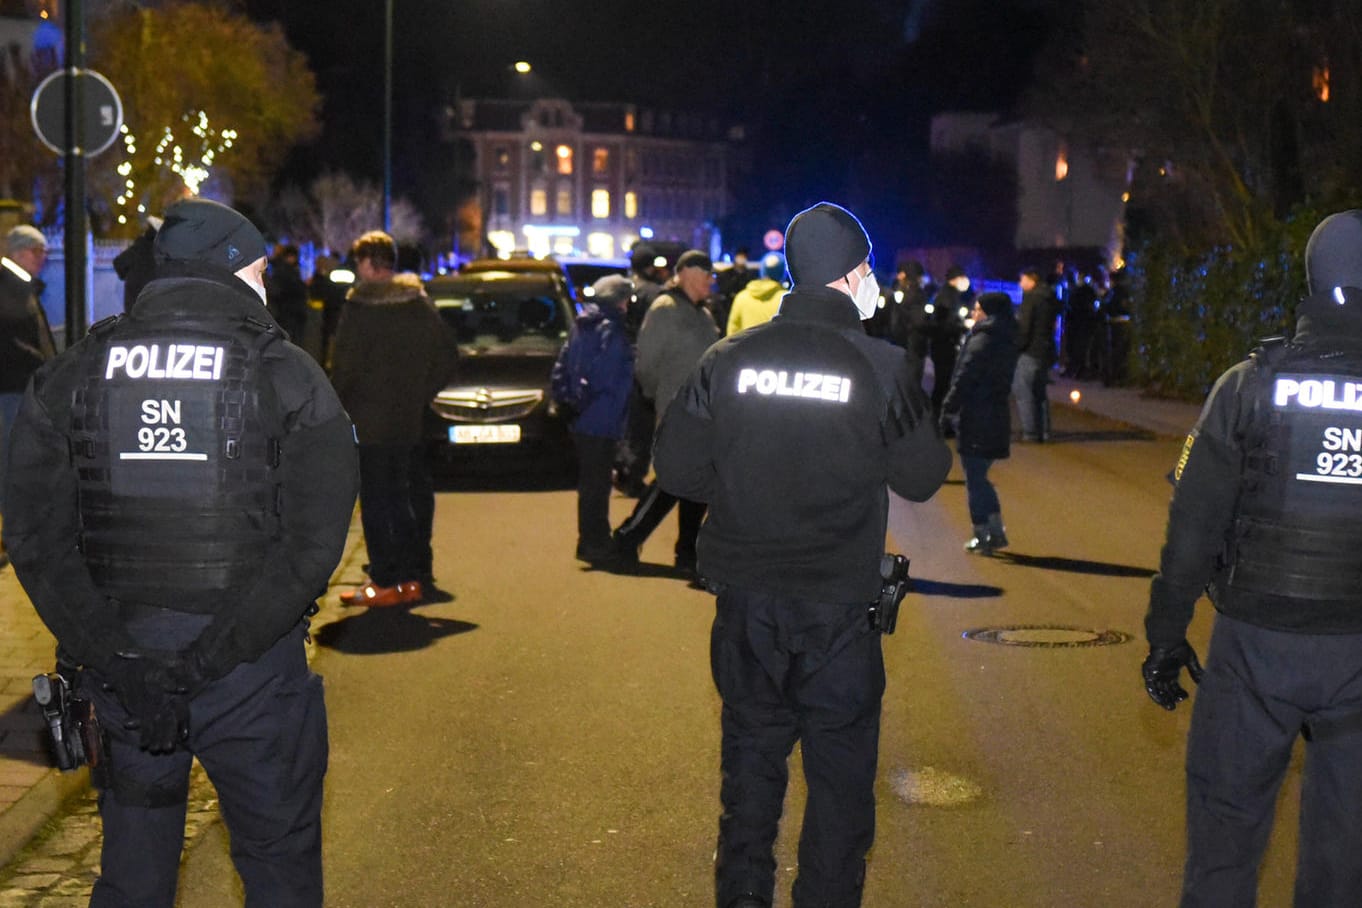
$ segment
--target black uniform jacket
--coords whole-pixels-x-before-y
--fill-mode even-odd
[[[746,589],[769,591],[826,602],[871,601],[880,589],[878,566],[885,545],[889,488],[914,502],[928,499],[944,481],[952,459],[932,419],[930,405],[910,377],[908,363],[898,348],[865,335],[849,296],[832,288],[795,289],[786,296],[775,319],[712,345],[669,406],[659,430],[654,459],[659,484],[669,493],[710,504],[698,544],[699,568],[708,579]]]
[[[248,588],[225,590],[209,627],[196,643],[209,678],[223,675],[239,662],[254,660],[296,625],[315,598],[324,591],[342,552],[358,489],[357,455],[352,425],[319,365],[303,350],[282,341],[265,348],[262,364],[278,398],[286,433],[280,441],[280,531]],[[106,671],[118,649],[134,648],[120,623],[118,608],[95,584],[78,548],[80,534],[76,472],[71,463],[67,440],[74,396],[84,379],[82,353],[96,338],[88,337],[40,369],[28,389],[15,426],[7,480],[4,536],[15,571],[39,614],[65,653],[81,664]],[[173,328],[180,318],[271,321],[258,296],[244,283],[226,271],[158,278],[147,285],[136,302],[130,318]],[[186,520],[193,520],[192,502],[185,502]]]
[[[1243,477],[1246,446],[1253,443],[1249,433],[1264,374],[1253,361],[1247,360],[1232,367],[1217,380],[1185,445],[1174,474],[1175,482],[1159,573],[1152,581],[1145,633],[1152,646],[1173,646],[1183,640],[1197,600],[1212,582],[1234,523]],[[1353,602],[1324,601],[1312,604],[1229,589],[1211,589],[1215,607],[1226,615],[1263,627],[1303,633],[1362,633],[1362,590]],[[1293,344],[1323,353],[1345,349],[1362,353],[1362,339],[1314,329],[1307,316],[1300,316]]]

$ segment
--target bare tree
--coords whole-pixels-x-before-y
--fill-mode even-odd
[[[1351,3],[1301,4],[1279,0],[1085,0],[1080,43],[1045,56],[1053,64],[1029,106],[1062,131],[1100,147],[1130,149],[1141,162],[1132,194],[1189,248],[1226,241],[1253,248],[1294,204],[1344,190],[1362,167],[1362,141],[1355,126],[1362,105],[1357,96],[1362,55],[1362,34]]]
[[[276,232],[301,239],[311,239],[335,251],[345,251],[361,233],[382,227],[382,192],[376,184],[356,181],[342,171],[318,176],[305,191],[296,187],[288,187],[280,193],[271,210],[271,219]],[[391,207],[392,235],[400,242],[419,242],[424,232],[420,215],[406,199],[395,199]]]

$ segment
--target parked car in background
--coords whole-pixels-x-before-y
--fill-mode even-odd
[[[549,393],[552,367],[575,319],[575,307],[564,278],[553,271],[475,270],[433,278],[425,285],[429,296],[459,344],[460,364],[456,380],[436,395],[431,405],[427,432],[436,454],[448,460],[462,455],[522,453],[543,454],[559,464],[571,464],[571,445],[566,423]]]
[[[567,274],[579,307],[590,301],[591,289],[595,282],[601,278],[613,274],[628,275],[630,264],[628,257],[613,258],[559,257],[555,256],[556,260]]]

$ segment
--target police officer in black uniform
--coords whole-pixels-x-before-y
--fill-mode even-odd
[[[170,207],[154,244],[158,270],[129,313],[93,326],[90,335],[41,369],[30,384],[15,429],[4,533],[19,580],[58,642],[58,655],[109,735],[109,778],[96,779],[103,827],[102,871],[90,901],[92,906],[172,906],[175,900],[191,761],[198,756],[217,790],[248,905],[321,906],[320,812],[328,743],[321,680],[306,667],[306,619],[341,555],[357,489],[357,463],[352,426],[316,361],[286,340],[264,306],[265,241],[237,211],[195,198]]]
[[[1255,905],[1258,870],[1269,836],[1278,791],[1299,734],[1307,738],[1295,900],[1296,906],[1355,906],[1362,893],[1362,553],[1362,209],[1330,215],[1314,230],[1305,252],[1310,295],[1299,304],[1294,337],[1268,341],[1218,380],[1186,444],[1177,467],[1160,573],[1153,579],[1146,628],[1150,651],[1142,667],[1146,688],[1153,701],[1170,711],[1188,695],[1179,680],[1183,667],[1201,685],[1193,710],[1186,758],[1188,851],[1181,904],[1185,908]],[[1206,589],[1218,613],[1204,673],[1185,634],[1202,589]]]
[[[665,412],[655,451],[657,480],[671,494],[708,502],[710,511],[699,537],[699,571],[718,592],[711,653],[713,675],[722,700],[722,804],[716,872],[718,908],[753,908],[772,904],[775,866],[772,852],[787,782],[787,757],[800,739],[808,790],[793,905],[842,907],[860,905],[867,853],[873,840],[880,703],[885,681],[879,632],[872,629],[867,606],[881,591],[880,565],[886,536],[889,488],[910,500],[925,501],[943,483],[951,460],[901,349],[865,335],[860,322],[874,313],[880,295],[870,269],[870,241],[859,221],[846,209],[824,202],[798,214],[787,228],[787,262],[794,285],[773,321],[729,337],[711,347]]]

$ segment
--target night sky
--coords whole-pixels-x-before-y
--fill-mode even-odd
[[[1061,12],[1072,7],[1057,0],[845,0],[841,2],[743,2],[708,0],[668,3],[632,0],[394,0],[394,177],[396,193],[419,196],[437,111],[455,96],[560,95],[572,100],[624,101],[706,113],[746,127],[754,170],[735,191],[745,214],[731,233],[742,233],[824,197],[851,205],[892,244],[929,241],[938,227],[925,212],[926,138],[930,115],[945,110],[1009,110],[1017,103],[1051,38],[1062,34]],[[384,3],[379,0],[330,0],[320,17],[314,0],[245,0],[252,18],[281,22],[292,44],[308,55],[324,97],[322,138],[293,154],[283,179],[303,181],[327,166],[378,182],[381,176]],[[521,58],[534,64],[531,77],[516,76],[510,65]]]

